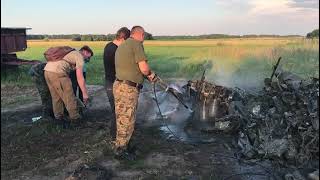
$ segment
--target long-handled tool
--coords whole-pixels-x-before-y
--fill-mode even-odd
[[[277,69],[279,65],[281,58],[282,57],[279,57],[276,63],[273,67],[273,70],[270,78],[272,82],[273,75],[274,76]]]
[[[166,92],[168,92],[172,95],[187,109],[192,113],[194,111],[186,105],[178,94],[182,94],[181,93],[178,89],[174,89],[176,88],[170,86],[166,83],[159,77],[157,75],[157,79],[156,83],[158,83],[158,85],[164,89],[165,89]]]

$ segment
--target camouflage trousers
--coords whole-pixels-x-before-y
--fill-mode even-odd
[[[33,76],[33,78],[32,78],[39,93],[41,99],[42,105],[42,116],[45,117],[53,117],[52,99],[51,98],[50,92],[47,85],[45,78],[43,76],[37,77],[38,76]]]
[[[67,110],[71,121],[76,119],[81,118],[77,104],[77,101],[72,88],[72,84],[70,78],[66,75],[45,71],[45,78],[50,91],[50,93],[52,98],[53,110],[55,118],[59,119],[63,117],[64,115],[64,104]]]
[[[124,149],[126,148],[133,133],[135,124],[137,106],[138,104],[139,90],[136,88],[120,82],[116,81],[115,81],[113,86],[113,90],[115,99],[115,103],[116,125],[117,125],[116,132],[116,138],[114,142],[113,140],[114,150],[120,149]]]

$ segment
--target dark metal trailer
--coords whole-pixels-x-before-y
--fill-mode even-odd
[[[27,46],[27,41],[26,30],[32,29],[30,28],[15,28],[1,27],[1,66],[4,65],[16,66],[24,64],[35,64],[41,61],[36,60],[27,60],[18,58],[15,52],[24,51],[26,50]]]

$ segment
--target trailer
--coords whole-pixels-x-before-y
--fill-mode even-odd
[[[30,28],[15,28],[1,27],[1,67],[13,66],[17,66],[27,64],[35,64],[40,62],[42,61],[36,60],[29,60],[21,59],[17,57],[16,52],[23,51],[27,50],[27,43],[26,30],[32,29]]]

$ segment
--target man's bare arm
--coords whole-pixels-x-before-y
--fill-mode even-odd
[[[141,61],[138,63],[139,67],[139,68],[142,74],[146,76],[150,75],[151,70],[150,69],[148,64],[147,61]]]
[[[156,79],[156,75],[155,73],[150,70],[152,69],[150,69],[148,64],[147,61],[141,61],[138,63],[139,67],[139,68],[143,75],[147,76],[148,80],[152,82],[154,82]]]

